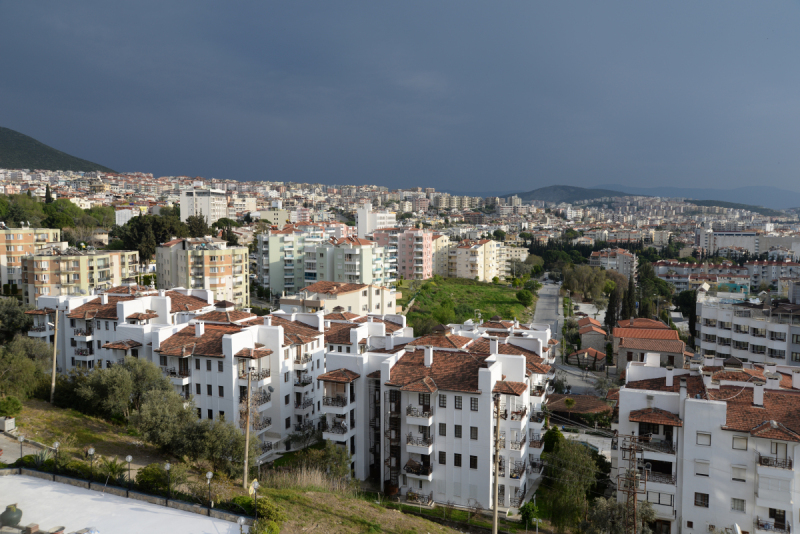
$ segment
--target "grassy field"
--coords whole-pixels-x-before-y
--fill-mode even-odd
[[[480,310],[484,320],[497,315],[507,320],[515,317],[521,321],[526,321],[533,317],[535,304],[527,308],[516,299],[517,290],[502,284],[498,285],[471,280],[454,278],[447,278],[437,282],[432,280],[423,283],[413,305],[407,314],[409,324],[417,328],[433,319],[437,323],[462,322],[467,319],[474,318],[474,310]],[[414,295],[407,279],[402,286],[403,298],[397,303],[405,307]]]

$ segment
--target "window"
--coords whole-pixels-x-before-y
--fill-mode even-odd
[[[657,435],[659,434],[660,424],[640,422],[639,425],[639,434],[640,436],[653,434]]]
[[[208,396],[212,396],[212,385],[208,384],[207,387],[207,394]]]
[[[709,469],[710,463],[703,461],[695,461],[695,475],[700,476],[709,477]]]
[[[105,321],[105,330],[108,331],[109,329],[109,321]]]
[[[97,340],[97,348],[100,349],[101,347],[101,341],[99,340]]]
[[[446,408],[446,395],[442,394],[441,394],[438,396],[439,400],[439,407],[444,408]]]
[[[792,352],[791,359],[795,362],[800,362],[800,353],[796,352]]]
[[[223,372],[224,362],[222,361],[218,361],[218,372]]]
[[[219,419],[223,421],[225,420],[225,416],[224,411],[220,411],[219,414]]]
[[[460,396],[455,396],[454,405],[456,410],[461,410],[462,408],[462,397]]]
[[[694,501],[695,506],[703,507],[708,508],[709,506],[709,495],[704,493],[697,493],[696,491]]]
[[[289,405],[290,401],[290,395],[288,394],[286,395],[285,396],[285,405]]]
[[[455,427],[454,434],[455,438],[461,438],[462,436],[462,426],[460,425],[455,425]]]
[[[693,521],[687,521],[687,528],[693,528]]]
[[[709,433],[697,432],[696,437],[696,441],[697,445],[706,446],[711,446],[711,434]]]
[[[440,451],[439,454],[439,461],[438,459],[439,464],[444,465],[446,465],[446,452],[442,451]]]
[[[208,409],[208,419],[211,420],[213,419],[213,411],[212,409]]]
[[[478,427],[471,426],[470,429],[470,439],[475,440],[479,439],[478,438]]]
[[[470,455],[470,469],[477,469],[478,467],[478,457],[474,455]]]
[[[291,427],[291,417],[287,417],[285,420],[285,428],[288,429]]]
[[[334,347],[333,345],[329,345],[329,352],[333,352],[334,351]]]
[[[211,360],[207,359],[206,362],[206,369],[207,371],[211,371]]]
[[[462,463],[461,454],[457,453],[455,453],[454,456],[454,464],[452,464],[456,467],[461,467]]]
[[[430,394],[422,393],[420,393],[418,397],[418,404],[424,406],[429,406],[430,404]]]
[[[196,370],[200,370],[200,361],[199,359],[195,359],[195,368]]]
[[[197,408],[197,413],[198,419],[202,419],[202,410],[201,408]]]
[[[439,423],[439,435],[442,436],[446,436],[446,423]]]
[[[733,439],[732,448],[738,450],[747,450],[748,446],[748,442],[746,437],[738,436],[734,436]]]
[[[746,482],[746,468],[742,466],[732,466],[732,480],[742,482]]]
[[[201,395],[201,384],[197,383],[196,386],[196,393],[197,395]]]
[[[478,411],[478,399],[474,397],[473,397],[471,398],[470,399],[470,407],[471,411]]]
[[[352,347],[348,346],[346,348],[346,353],[350,353],[351,352],[351,348]]]
[[[337,352],[341,353],[342,351],[342,346],[340,345],[338,346],[337,347]]]
[[[800,334],[792,334],[792,343],[795,344],[800,344]]]
[[[731,510],[735,511],[744,512],[746,511],[745,506],[746,506],[745,501],[744,499],[731,498]]]
[[[289,372],[285,372],[284,375],[284,382],[289,382],[289,378],[290,374]]]
[[[218,386],[218,389],[219,397],[224,397],[224,386]]]

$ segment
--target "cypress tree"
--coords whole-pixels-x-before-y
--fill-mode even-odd
[[[629,306],[628,310],[629,314],[623,319],[627,319],[636,315],[636,290],[632,274],[629,278],[628,297],[629,300],[628,305]]]
[[[616,323],[617,311],[619,306],[616,291],[612,291],[609,296],[607,309],[604,322],[608,333],[611,334]]]
[[[48,204],[53,202],[53,200],[50,185],[49,184],[46,186],[45,203]]]

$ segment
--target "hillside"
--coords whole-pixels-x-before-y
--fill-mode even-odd
[[[540,188],[524,193],[517,194],[523,201],[538,200],[558,203],[565,202],[570,203],[581,200],[590,200],[605,197],[624,196],[625,194],[618,191],[603,189],[592,189],[570,186],[561,186],[555,185]]]
[[[800,205],[800,192],[780,188],[767,185],[768,180],[764,180],[760,185],[734,188],[699,188],[668,186],[646,187],[617,184],[603,184],[596,187],[618,190],[633,195],[642,195],[675,198],[698,199],[717,199],[713,205],[722,205],[718,202],[727,202],[745,205],[762,206],[773,209],[787,209],[791,207]]]
[[[114,172],[113,170],[98,164],[72,156],[48,146],[28,136],[7,128],[0,127],[0,168],[15,169],[61,170]]]
[[[748,210],[765,216],[772,217],[784,216],[786,213],[761,206],[713,200],[690,200],[690,202],[699,206],[713,206],[733,209]]]

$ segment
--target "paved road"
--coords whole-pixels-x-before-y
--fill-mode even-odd
[[[552,284],[546,284],[539,290],[534,317],[534,323],[545,323],[550,324],[556,338],[560,340],[560,328],[563,324],[563,310],[560,304],[559,293],[560,286]]]
[[[20,456],[20,445],[16,438],[10,438],[4,434],[0,434],[0,449],[2,449],[3,453],[0,457],[0,461],[10,464],[16,461]],[[40,449],[24,442],[23,447],[23,451],[24,455],[34,454],[38,453]]]

